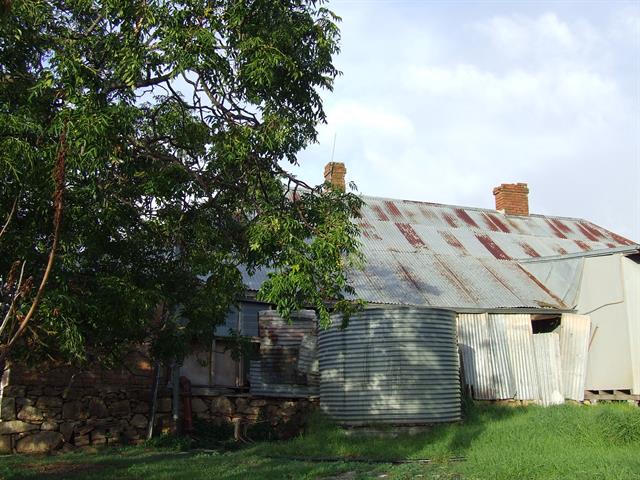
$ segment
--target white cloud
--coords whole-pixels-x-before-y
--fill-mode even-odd
[[[347,162],[348,179],[355,181],[362,192],[374,195],[485,207],[493,207],[492,187],[502,182],[524,181],[530,183],[532,212],[583,217],[640,241],[640,137],[640,100],[638,63],[631,60],[640,56],[640,19],[638,9],[596,15],[567,3],[562,13],[519,9],[515,3],[511,13],[483,8],[470,15],[463,9],[420,6],[410,12],[382,7],[351,23],[345,13],[345,55],[340,62],[345,74],[336,85],[335,93],[327,97],[328,125],[321,129],[320,144],[305,153],[304,177],[321,179],[322,165],[330,159],[333,140],[337,133],[335,160]],[[387,27],[382,41],[379,25]]]

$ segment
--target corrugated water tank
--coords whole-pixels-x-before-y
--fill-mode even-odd
[[[352,316],[347,329],[340,329],[341,316],[332,316],[333,327],[319,332],[318,353],[320,372],[320,407],[331,417],[344,425],[393,424],[423,424],[456,421],[461,419],[461,394],[455,320],[455,312],[439,309],[392,307],[366,309]]]

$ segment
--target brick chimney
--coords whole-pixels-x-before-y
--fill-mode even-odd
[[[324,176],[325,182],[329,182],[336,188],[338,188],[344,191],[346,187],[345,184],[346,167],[345,167],[344,163],[336,162],[330,162],[325,165],[324,172]]]
[[[496,210],[497,210],[507,215],[529,216],[528,195],[529,191],[527,183],[516,183],[514,184],[502,184],[492,190],[495,197]]]

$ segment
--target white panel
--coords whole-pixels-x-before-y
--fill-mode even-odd
[[[640,394],[640,265],[629,258],[622,257],[621,261],[627,313],[628,329],[630,344],[630,351],[633,381],[632,388],[632,393],[637,395]]]
[[[538,374],[538,381],[540,393],[540,403],[545,406],[564,403],[564,396],[562,392],[562,386],[561,363],[559,337],[557,333],[533,334],[533,342],[536,358],[536,363]]]
[[[601,257],[586,258],[584,267],[578,304],[577,313],[590,316],[593,334],[589,344],[587,375],[585,386],[585,390],[619,390],[632,389],[633,380],[628,314],[624,293],[622,286],[621,254]]]
[[[570,314],[562,314],[560,330],[560,348],[562,372],[563,390],[564,398],[580,401],[584,401],[584,395],[587,363],[588,359],[588,347],[591,329],[591,322],[589,316]]]
[[[535,400],[539,399],[539,390],[537,376],[535,356],[533,344],[533,335],[530,315],[522,314],[517,315],[503,315],[508,322],[508,351],[515,393],[515,398],[521,400]]]

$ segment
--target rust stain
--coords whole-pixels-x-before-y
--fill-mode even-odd
[[[572,229],[567,225],[560,220],[558,219],[553,218],[549,220],[562,232],[565,233],[571,233]]]
[[[406,267],[400,264],[398,265],[401,275],[408,281],[417,289],[415,290],[421,291],[421,285],[420,283]]]
[[[456,209],[455,210],[456,214],[458,217],[460,219],[468,225],[472,227],[479,228],[477,224],[469,215],[464,209],[458,208]]]
[[[541,282],[532,274],[520,265],[521,264],[516,263],[516,266],[523,272],[532,280],[544,291],[551,297],[556,301],[561,308],[567,308],[563,301],[552,292]]]
[[[505,219],[511,227],[513,227],[514,230],[521,234],[526,234],[526,232],[519,226],[517,222],[512,219],[508,218],[505,218]]]
[[[479,259],[480,263],[486,268],[497,281],[517,298],[519,299],[519,297],[516,293],[510,286],[507,282],[502,279],[493,269],[490,265],[486,263],[481,259]]]
[[[617,242],[624,245],[634,245],[634,242],[631,241],[626,238],[614,233],[610,232],[611,237]]]
[[[437,262],[434,264],[439,271],[446,277],[450,280],[449,284],[455,287],[461,293],[462,293],[476,302],[478,301],[478,297],[470,290],[466,287],[465,282],[461,281],[458,277],[446,263],[439,258],[436,254],[434,257]]]
[[[525,253],[531,257],[540,257],[540,254],[530,245],[526,242],[521,242],[520,244],[523,249]]]
[[[579,223],[576,224],[576,225],[583,235],[588,239],[592,241],[596,241],[599,239],[591,233],[585,226]]]
[[[607,247],[612,248],[616,248],[616,244],[610,243],[606,243]]]
[[[602,239],[605,237],[601,231],[600,231],[592,225],[589,224],[584,222],[580,222],[579,225],[581,225],[586,229],[595,237],[598,239]]]
[[[388,213],[395,217],[399,217],[402,218],[403,216],[399,209],[398,208],[393,202],[389,201],[385,201],[385,206]]]
[[[382,239],[377,233],[374,227],[369,223],[365,221],[359,223],[361,230],[362,235],[367,239],[382,240]]]
[[[378,220],[383,221],[387,221],[390,219],[389,218],[378,205],[373,205],[371,206],[372,210],[377,214]]]
[[[436,214],[431,210],[427,208],[422,205],[420,205],[419,209],[423,216],[430,222],[437,219],[438,218]]]
[[[455,228],[458,226],[454,218],[449,214],[445,212],[442,213],[443,217],[450,226]]]
[[[563,255],[567,254],[568,253],[565,249],[561,247],[557,247],[556,251],[560,254]]]
[[[506,233],[510,233],[510,229],[497,217],[497,215],[489,213],[488,215],[496,226],[503,232]]]
[[[396,226],[412,246],[418,248],[422,247],[426,247],[426,245],[417,233],[409,224],[403,223],[395,223]]]
[[[489,228],[492,231],[499,231],[499,229],[485,213],[482,213],[482,217],[485,223]]]
[[[565,239],[567,238],[557,226],[552,223],[549,219],[545,219],[546,223],[550,226],[555,235],[559,238]]]
[[[492,240],[489,236],[482,234],[475,234],[476,237],[495,258],[505,260],[510,260],[511,258]]]
[[[467,250],[466,250],[462,244],[452,233],[445,231],[439,231],[440,235],[444,238],[447,243],[458,250],[463,254],[468,254]]]
[[[586,251],[590,251],[591,249],[591,247],[584,242],[580,240],[574,240],[574,242],[581,250]]]

